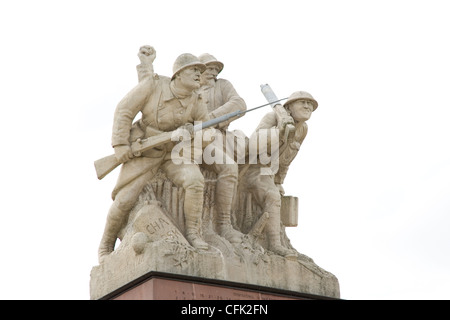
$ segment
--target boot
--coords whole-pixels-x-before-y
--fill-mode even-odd
[[[209,246],[202,238],[200,234],[200,232],[201,220],[197,218],[197,219],[193,218],[195,219],[186,216],[186,238],[191,245],[195,248],[201,250],[206,250],[210,247]]]
[[[104,231],[99,247],[98,251],[98,255],[99,263],[102,264],[106,256],[113,252],[117,236],[122,226],[126,216],[127,212],[120,209],[113,203],[108,213]]]
[[[237,179],[236,174],[233,174],[232,167],[228,166],[229,167],[223,167],[227,170],[231,170],[231,173],[223,173],[218,175],[216,186],[216,191],[215,195],[217,208],[217,212],[216,229],[218,234],[233,244],[241,244],[244,235],[240,232],[234,229],[231,223],[231,211],[233,199],[236,191]]]
[[[185,193],[184,210],[185,214],[186,234],[186,238],[191,245],[195,248],[201,250],[207,250],[209,247],[207,243],[202,239],[201,234],[202,215],[203,207],[203,185],[202,187],[198,187],[186,188]]]
[[[281,245],[280,230],[281,230],[280,225],[280,218],[279,214],[274,213],[270,213],[270,216],[266,228],[268,234],[269,244],[268,249],[278,255],[288,258],[293,258],[297,256],[294,250],[291,250]]]
[[[233,228],[230,218],[230,214],[225,214],[221,213],[223,214],[219,214],[219,219],[220,219],[217,224],[217,230],[218,234],[233,244],[238,244],[242,242],[243,234]]]

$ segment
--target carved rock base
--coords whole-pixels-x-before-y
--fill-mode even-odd
[[[122,242],[114,252],[107,256],[102,264],[91,269],[90,293],[91,299],[99,299],[138,278],[152,271],[184,275],[237,282],[310,294],[335,298],[340,298],[339,283],[335,276],[316,265],[313,260],[299,253],[295,258],[285,258],[265,250],[251,237],[245,236],[243,242],[237,245],[233,245],[213,232],[209,232],[210,228],[203,228],[203,237],[210,245],[208,250],[196,250],[186,241],[182,233],[171,218],[163,212],[161,205],[156,202],[146,202],[130,219],[127,226],[123,232]]]

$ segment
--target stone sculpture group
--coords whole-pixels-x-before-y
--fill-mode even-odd
[[[247,138],[240,130],[228,131],[229,123],[249,112],[245,102],[229,81],[217,77],[225,65],[210,54],[195,55],[186,53],[179,56],[173,66],[173,73],[169,78],[155,73],[153,67],[156,51],[151,45],[139,48],[138,83],[119,103],[114,114],[112,138],[114,154],[96,162],[97,175],[100,179],[121,163],[121,170],[112,195],[113,202],[108,213],[98,252],[100,264],[91,270],[91,298],[98,298],[149,271],[159,271],[235,281],[335,297],[339,297],[339,285],[335,276],[316,265],[312,259],[298,252],[291,244],[285,232],[285,227],[297,226],[298,198],[284,195],[283,184],[289,167],[307,134],[307,121],[319,105],[308,92],[300,91],[292,93],[282,105],[268,85],[261,86],[273,110],[265,115],[251,136]]]

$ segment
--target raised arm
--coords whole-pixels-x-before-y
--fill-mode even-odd
[[[156,50],[152,47],[148,45],[144,45],[146,46],[143,46],[139,49],[138,56],[141,62],[142,63],[136,66],[136,67],[138,75],[138,81],[140,82],[145,79],[153,77],[154,73],[153,62],[155,60],[156,56]]]

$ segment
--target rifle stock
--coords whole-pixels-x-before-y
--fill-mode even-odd
[[[131,144],[131,148],[132,152],[136,157],[141,155],[141,153],[153,148],[160,146],[166,143],[171,141],[172,135],[175,132],[163,132],[157,135],[144,139],[139,139]],[[94,163],[98,179],[101,180],[108,174],[121,164],[117,159],[114,154],[113,154],[97,160]]]
[[[102,179],[113,170],[118,166],[121,164],[116,158],[114,154],[113,154],[100,159],[99,159],[94,162],[95,169],[97,174],[97,178],[100,180]]]

